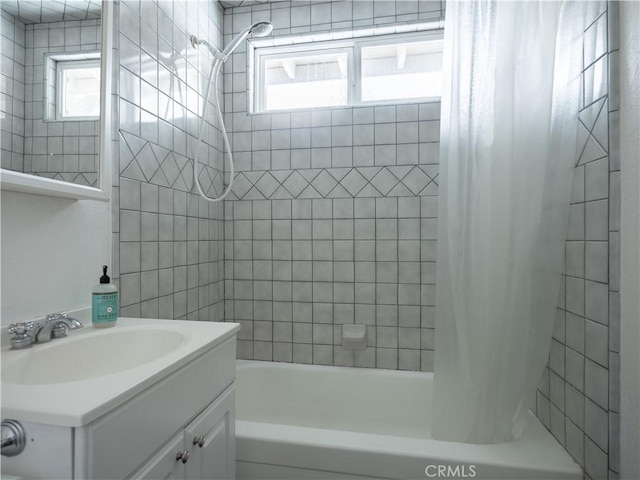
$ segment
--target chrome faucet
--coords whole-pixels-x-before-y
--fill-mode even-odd
[[[34,343],[44,343],[48,342],[52,339],[65,337],[67,330],[82,328],[83,324],[79,320],[69,317],[68,314],[54,313],[46,316],[44,322],[23,322],[9,325],[8,332],[12,334],[11,343],[12,349],[22,349],[31,347]],[[32,329],[34,333],[31,334]]]
[[[77,319],[69,317],[68,314],[56,313],[47,315],[43,324],[37,324],[34,339],[34,343],[44,343],[48,342],[52,339],[65,337],[67,329],[73,330],[74,329],[82,328],[83,324]]]

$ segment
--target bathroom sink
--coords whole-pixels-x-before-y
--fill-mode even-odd
[[[146,389],[168,378],[181,368],[211,351],[215,347],[231,339],[240,328],[235,323],[124,318],[120,317],[114,327],[106,329],[95,329],[85,320],[85,328],[69,331],[68,336],[22,350],[11,350],[4,334],[5,343],[1,350],[1,373],[2,387],[0,391],[3,418],[11,418],[43,424],[70,427],[84,426],[116,408]],[[215,375],[215,372],[203,372],[207,375]]]
[[[185,341],[184,335],[178,331],[151,328],[142,330],[124,331],[119,330],[99,332],[93,335],[76,335],[76,331],[71,332],[67,338],[54,340],[47,344],[34,346],[23,352],[14,352],[14,356],[9,356],[3,359],[3,382],[26,385],[55,384],[76,381],[108,375],[143,365],[159,358],[179,348]]]

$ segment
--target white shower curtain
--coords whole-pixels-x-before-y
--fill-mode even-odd
[[[432,434],[437,439],[476,443],[497,443],[517,438],[547,361],[560,285],[573,170],[576,157],[577,114],[580,94],[579,76],[582,64],[583,2],[513,1],[447,1],[445,28],[445,76],[442,103],[440,197],[437,272],[435,377]]]

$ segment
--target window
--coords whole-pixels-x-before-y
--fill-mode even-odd
[[[295,39],[289,39],[294,45],[262,46],[257,41],[251,57],[253,73],[252,84],[252,112],[265,112],[341,106],[410,102],[440,98],[442,89],[442,30],[435,31],[351,38],[347,39],[296,43]]]
[[[423,98],[440,97],[442,88],[442,41],[419,42],[384,44],[373,46],[363,46],[361,50],[361,75],[360,80],[362,102],[377,101],[407,100]]]
[[[97,120],[100,112],[100,59],[94,60],[58,61],[56,65],[56,120]]]
[[[302,52],[297,54],[265,56],[263,66],[264,72],[264,109],[268,111],[288,109],[347,105],[349,93],[349,79],[347,68],[349,61],[349,53],[341,50],[335,51],[328,50],[319,52]]]

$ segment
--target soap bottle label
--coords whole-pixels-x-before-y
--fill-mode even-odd
[[[92,296],[92,310],[93,314],[92,323],[106,323],[115,322],[117,319],[117,293],[110,294],[94,293]]]

